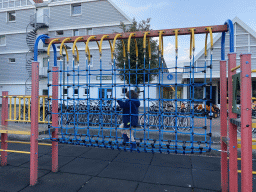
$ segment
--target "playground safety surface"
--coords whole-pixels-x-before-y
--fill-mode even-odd
[[[122,151],[108,149],[59,144],[59,172],[55,173],[51,173],[51,148],[47,146],[39,146],[39,168],[38,173],[39,177],[38,182],[34,187],[29,186],[29,155],[13,153],[8,153],[8,165],[4,167],[0,167],[0,191],[20,191],[24,192],[29,191],[46,192],[55,191],[68,192],[77,191],[81,192],[85,191],[92,192],[108,192],[112,191],[121,192],[129,192],[133,191],[140,192],[157,192],[161,191],[166,192],[181,191],[179,192],[193,191],[200,192],[221,191],[220,157],[201,156],[193,155],[182,155],[170,154],[126,152]],[[8,149],[29,151],[30,146],[8,143]],[[256,175],[253,178],[253,185],[256,186]],[[254,171],[256,168],[256,161],[253,161]],[[240,182],[240,173],[239,175],[239,184]]]

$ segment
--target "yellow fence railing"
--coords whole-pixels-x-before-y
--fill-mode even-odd
[[[7,121],[20,122],[31,122],[31,96],[27,96],[10,95],[6,96],[2,96],[8,98],[8,113],[9,113]],[[49,101],[46,100],[48,100],[48,96],[42,95],[43,96],[39,96],[38,103],[38,122],[41,123],[48,123],[48,118],[47,116],[51,114],[48,114],[48,105],[50,105]]]

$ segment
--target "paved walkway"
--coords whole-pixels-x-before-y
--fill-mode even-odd
[[[160,154],[129,152],[120,151],[116,150],[68,145],[59,145],[59,172],[55,173],[51,173],[51,148],[47,146],[39,146],[39,167],[38,176],[39,174],[38,184],[33,187],[29,186],[29,155],[10,153],[8,157],[8,165],[4,167],[0,167],[0,191],[9,191],[14,192],[19,191],[54,192],[58,191],[65,192],[82,191],[95,192],[146,192],[171,192],[175,191],[186,192],[194,191],[198,192],[221,191],[220,168],[220,157],[199,156],[193,155]],[[29,151],[29,145],[9,144],[9,149]],[[256,186],[256,176],[254,176],[254,186]],[[254,166],[256,169],[256,161],[254,161]]]

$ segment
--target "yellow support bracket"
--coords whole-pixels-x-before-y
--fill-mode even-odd
[[[130,49],[131,39],[134,35],[135,37],[135,33],[131,33],[129,36],[128,41],[127,52],[130,53]]]
[[[145,53],[146,51],[146,45],[147,35],[151,33],[147,32],[146,32],[144,33],[143,42],[143,49]]]
[[[88,60],[90,63],[90,56],[89,45],[89,41],[96,38],[96,36],[91,36],[87,39],[86,44],[86,46],[85,51],[88,56]]]
[[[192,57],[192,51],[196,50],[195,49],[195,41],[194,34],[195,28],[192,28],[188,30],[191,32],[190,43],[190,60]]]
[[[163,36],[162,36],[164,33],[164,31],[159,31],[159,54],[160,52],[163,57]]]
[[[122,35],[121,34],[117,34],[114,38],[112,47],[111,56],[112,61],[113,59],[113,55],[115,50],[115,46],[117,38],[122,37]]]
[[[103,35],[100,41],[100,43],[99,50],[101,56],[102,54],[102,43],[104,39],[109,37],[109,35]]]
[[[55,38],[57,39],[54,39],[49,43],[47,51],[47,55],[50,56],[50,48],[53,43],[59,41],[59,39]]]
[[[213,40],[212,27],[207,27],[204,29],[210,33],[210,37],[211,49],[213,49]],[[205,57],[207,57],[207,39],[208,33],[206,33],[205,44]]]
[[[175,31],[174,29],[175,35],[175,49],[177,55],[178,52],[178,32],[181,30],[177,29]]]
[[[64,46],[65,41],[68,41],[72,39],[70,38],[65,38],[62,42],[60,46],[60,55],[62,56],[63,53],[62,52],[63,46],[64,48],[66,53],[67,59],[67,63],[69,61],[68,54],[67,50],[65,44]]]
[[[125,44],[123,40],[122,41],[123,53],[123,57],[125,60],[126,55]]]

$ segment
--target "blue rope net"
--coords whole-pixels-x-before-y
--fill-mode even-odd
[[[131,69],[129,55],[128,58],[128,63],[124,63],[124,69],[117,68],[115,56],[110,65],[108,61],[105,64],[100,53],[98,66],[95,59],[93,64],[86,55],[84,62],[78,62],[74,56],[71,63],[63,64],[63,56],[58,64],[59,70],[59,96],[58,100],[59,106],[58,114],[59,118],[59,136],[57,140],[61,143],[108,148],[114,149],[135,151],[169,153],[196,153],[211,152],[212,113],[205,109],[197,110],[198,103],[206,105],[212,98],[212,53],[209,65],[206,60],[204,66],[196,66],[194,60],[194,50],[188,67],[178,67],[178,55],[176,52],[175,63],[175,67],[170,67],[166,66],[163,56],[160,52],[158,60],[158,67],[153,69],[145,67],[146,60],[144,55],[144,69]],[[124,115],[116,99],[125,99],[124,92],[140,88],[139,98],[140,105],[138,114],[131,114],[138,117],[138,123],[137,127],[133,127],[123,128],[120,126]],[[120,81],[120,77],[125,74],[129,76],[143,74],[144,76],[144,82],[138,85],[134,85],[129,82]],[[198,87],[203,87],[204,95],[207,95],[206,86],[210,89],[210,98],[195,99],[195,89]],[[51,81],[52,74],[50,59],[48,61],[48,95],[51,91],[52,86]],[[145,80],[146,74],[157,70],[157,75],[154,81],[150,82]],[[178,90],[187,88],[188,92],[188,99],[183,99],[178,97]],[[125,143],[122,133],[124,129],[128,130],[128,138],[134,135],[135,141],[131,142],[131,140]],[[190,74],[187,83],[182,83],[179,79],[182,73]],[[204,73],[204,77],[202,82],[195,82],[195,73]],[[50,139],[56,139],[51,137],[50,130],[55,127],[48,123]],[[173,97],[169,97],[168,93],[172,93]],[[51,106],[49,102],[49,112]],[[103,55],[109,53],[103,52]],[[196,123],[199,120],[201,124]],[[151,93],[155,93],[156,97]],[[48,120],[51,121],[50,116]]]

